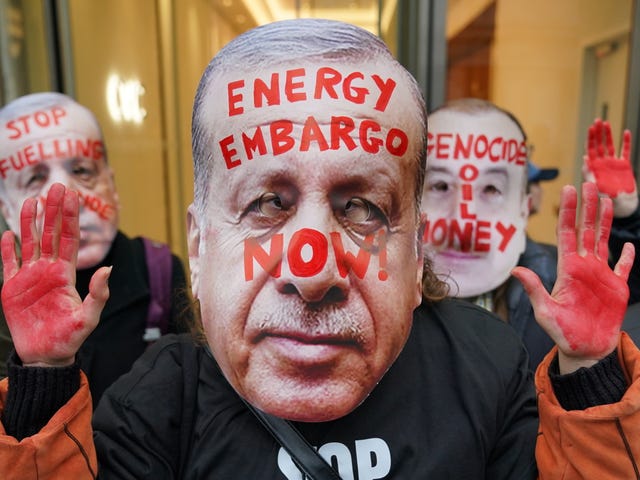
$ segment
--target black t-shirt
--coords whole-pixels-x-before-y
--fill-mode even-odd
[[[415,311],[413,328],[403,352],[368,398],[353,413],[332,422],[295,424],[308,441],[335,465],[343,479],[515,479],[536,478],[534,451],[538,424],[533,383],[524,348],[512,328],[479,307],[449,299],[434,306],[421,306]],[[93,419],[101,479],[121,478],[240,479],[304,479],[287,454],[266,431],[225,380],[211,358],[187,336],[170,336],[152,347],[131,370],[105,393]]]

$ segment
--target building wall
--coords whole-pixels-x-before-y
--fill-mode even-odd
[[[632,0],[617,0],[609,3],[596,0],[567,0],[560,2],[549,0],[530,2],[523,0],[498,1],[496,16],[496,28],[492,62],[491,84],[492,98],[498,103],[514,111],[526,128],[530,141],[535,147],[532,160],[540,166],[555,166],[561,169],[558,180],[543,183],[544,199],[541,213],[530,220],[529,231],[534,238],[555,243],[556,214],[562,185],[581,183],[581,161],[586,130],[585,119],[581,118],[581,97],[586,80],[584,68],[585,49],[607,38],[630,32]],[[626,69],[618,73],[619,85],[611,85],[611,93],[625,92]],[[623,111],[619,111],[616,117],[609,117],[613,124],[615,138],[619,138]]]
[[[161,87],[159,64],[157,12],[155,0],[111,0],[107,2],[87,2],[83,0],[69,0],[69,17],[73,64],[73,88],[76,99],[95,113],[103,129],[109,161],[114,171],[121,204],[121,227],[130,235],[144,234],[161,241],[168,240],[167,209],[167,198],[165,185],[166,165],[162,124]],[[107,88],[113,75],[119,77],[120,85],[137,80],[144,87],[144,93],[139,96],[139,104],[147,112],[140,123],[115,119],[109,109]],[[124,91],[116,93],[112,90],[110,95],[118,95],[122,107],[126,101]]]
[[[195,91],[201,75],[208,62],[221,47],[241,31],[217,9],[217,2],[204,0],[111,0],[107,2],[88,2],[84,0],[69,0],[68,5],[73,73],[72,94],[95,113],[103,128],[110,163],[114,171],[121,204],[121,229],[131,236],[144,235],[169,243],[174,251],[186,259],[186,210],[192,198],[191,127],[191,113]],[[139,81],[145,91],[138,98],[140,108],[144,109],[144,118],[139,122],[118,121],[109,110],[107,84],[116,74],[121,82]],[[120,95],[120,100],[126,104],[126,95]]]
[[[602,111],[596,105],[598,95],[605,95],[610,106],[608,111],[616,141],[620,138],[626,90],[626,60],[621,50],[615,61],[608,62],[592,60],[607,69],[620,69],[613,75],[604,76],[586,62],[590,56],[596,57],[595,50],[598,45],[612,38],[627,39],[631,28],[633,0],[618,0],[607,2],[596,0],[539,0],[535,2],[524,0],[496,0],[496,6],[494,38],[489,58],[489,100],[511,111],[520,119],[534,148],[532,159],[538,166],[558,167],[561,171],[557,180],[542,183],[544,195],[541,212],[530,219],[529,232],[534,239],[555,243],[556,216],[561,188],[566,184],[579,184],[581,180],[581,160],[587,125]],[[451,2],[448,21],[448,32],[453,34],[470,22],[469,12],[479,13],[492,2],[476,0],[456,0]]]

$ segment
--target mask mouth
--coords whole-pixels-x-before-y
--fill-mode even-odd
[[[89,223],[91,224],[84,225],[80,225],[80,229],[81,233],[100,233],[102,230],[100,226],[95,224],[96,223]]]
[[[486,252],[480,253],[472,251],[464,251],[456,249],[444,249],[434,252],[439,256],[456,260],[475,260],[484,258],[486,256]]]

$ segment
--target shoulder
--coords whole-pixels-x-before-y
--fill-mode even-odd
[[[459,352],[470,359],[485,360],[491,363],[508,363],[515,365],[521,362],[527,355],[521,339],[512,327],[504,322],[494,314],[469,302],[456,299],[446,299],[439,302],[421,305],[414,314],[414,326],[419,336],[423,336],[428,348],[432,344],[443,343],[452,351]]]
[[[172,335],[164,336],[149,348],[134,364],[130,372],[121,377],[107,389],[101,398],[93,417],[94,440],[102,472],[111,478],[177,478],[175,474],[179,469],[181,459],[188,450],[193,425],[197,418],[198,390],[200,363],[203,359],[203,349],[188,335]]]
[[[477,333],[482,336],[498,334],[517,337],[510,327],[493,313],[470,302],[460,299],[448,298],[441,301],[429,303],[424,303],[417,308],[414,313],[415,320],[432,324],[456,334],[464,336]]]
[[[118,379],[104,394],[115,402],[130,404],[135,397],[135,402],[155,402],[159,391],[164,395],[169,393],[168,385],[179,396],[185,384],[198,376],[199,364],[205,351],[190,334],[169,334],[163,336],[148,348],[145,352],[133,365],[130,371]]]

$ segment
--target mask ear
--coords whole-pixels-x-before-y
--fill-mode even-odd
[[[192,292],[194,299],[198,299],[199,285],[200,248],[200,231],[199,222],[194,204],[191,204],[188,209],[187,216],[187,243],[189,260],[190,276]]]

